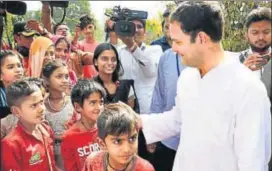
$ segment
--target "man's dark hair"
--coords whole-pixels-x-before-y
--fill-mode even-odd
[[[165,18],[169,17],[170,15],[171,14],[169,9],[166,9],[163,14],[163,20],[161,24],[162,28],[162,30],[164,30]]]
[[[9,86],[7,87],[6,92],[7,103],[9,107],[16,106],[20,106],[24,98],[30,95],[35,92],[40,91],[41,91],[40,87],[37,84],[37,82],[28,78],[23,78],[25,79],[18,80],[13,83]]]
[[[246,19],[246,25],[247,29],[249,28],[252,23],[262,21],[267,21],[271,23],[271,8],[264,7],[260,7],[260,8],[255,9],[251,11],[248,15]]]
[[[222,39],[223,33],[223,29],[224,21],[222,11],[219,3],[217,2],[206,2],[208,1],[201,2],[197,2],[185,1],[187,2],[182,2],[178,7],[172,14],[170,20],[172,22],[176,21],[180,23],[181,24],[181,28],[184,33],[191,36],[191,43],[195,42],[195,39],[198,33],[202,31],[209,35],[212,41],[214,42],[218,42]]]
[[[80,17],[80,26],[81,30],[82,30],[90,24],[94,25],[95,27],[95,23],[94,19],[87,15],[84,15]]]
[[[89,98],[90,95],[96,92],[100,93],[101,96],[104,100],[106,96],[106,92],[105,90],[100,84],[93,80],[81,79],[77,81],[76,86],[75,84],[71,91],[71,98],[72,104],[77,103],[83,108],[84,100]]]
[[[98,136],[104,141],[105,139],[108,135],[119,136],[123,134],[131,134],[131,133],[135,128],[138,132],[137,115],[131,108],[131,107],[121,102],[118,103],[113,103],[106,105],[98,118],[97,122],[98,132]]]

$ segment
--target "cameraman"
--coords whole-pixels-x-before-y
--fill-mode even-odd
[[[140,109],[140,113],[149,113],[152,97],[154,87],[157,76],[157,68],[159,61],[161,55],[162,57],[162,48],[158,45],[149,46],[144,43],[145,33],[146,33],[145,26],[145,21],[139,18],[134,17],[127,19],[135,24],[136,31],[134,37],[125,37],[117,36],[123,41],[124,45],[119,47],[118,50],[119,57],[124,70],[124,74],[122,75],[121,79],[133,79],[135,87],[136,94],[139,102]],[[146,143],[144,139],[143,135],[140,131],[139,139],[138,152],[141,157],[150,161],[151,160],[150,155],[147,151]],[[112,28],[113,24],[112,20],[108,20],[108,24],[109,28]]]
[[[149,109],[150,107],[153,90],[155,83],[157,75],[157,68],[160,56],[162,55],[162,49],[159,45],[150,46],[146,45],[143,41],[144,41],[146,31],[145,28],[145,21],[136,17],[127,19],[135,24],[136,31],[134,37],[125,37],[117,36],[123,41],[124,45],[119,47],[118,51],[124,70],[124,74],[121,79],[133,79],[135,82],[135,87],[139,102],[140,106],[140,113],[149,113]],[[109,27],[112,27],[112,21],[108,22]]]

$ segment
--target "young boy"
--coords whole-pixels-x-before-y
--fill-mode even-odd
[[[0,123],[1,133],[1,139],[2,139],[6,136],[15,128],[16,128],[18,122],[18,118],[14,115],[10,115],[6,116],[7,117],[1,119],[0,121],[1,125]],[[42,79],[38,78],[31,77],[27,77],[26,79],[25,77],[25,80],[33,82],[42,90],[43,94],[44,97],[45,92],[44,88],[42,84]]]
[[[88,155],[96,151],[100,151],[100,147],[98,141],[98,132],[96,124],[97,119],[100,113],[103,108],[103,103],[106,93],[102,86],[96,82],[88,80],[79,80],[73,88],[71,92],[71,98],[75,111],[81,115],[80,120],[76,121],[76,123],[64,133],[61,145],[61,153],[64,163],[64,167],[66,171],[81,171],[83,167],[85,161]]]
[[[42,92],[38,85],[33,81],[25,79],[15,82],[7,88],[7,104],[11,107],[11,111],[18,119],[17,127],[12,130],[1,142],[1,147],[2,171],[17,171],[21,170],[30,171],[56,171],[53,150],[53,133],[49,126],[42,122],[43,120],[43,114],[45,109],[43,97]]]
[[[137,121],[137,116],[135,112],[127,105],[123,103],[116,103],[107,105],[99,117],[97,122],[98,130],[98,135],[101,140],[101,144],[105,149],[105,151],[97,152],[99,153],[89,155],[85,163],[83,171],[147,171],[154,171],[153,166],[147,161],[137,156],[138,136],[139,131]]]

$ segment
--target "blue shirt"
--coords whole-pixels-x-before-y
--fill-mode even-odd
[[[162,36],[162,37],[153,41],[152,41],[150,45],[160,45],[162,48],[163,52],[164,52],[169,49],[171,48],[171,47],[168,42],[165,36]]]
[[[158,74],[154,89],[153,94],[150,110],[151,113],[163,113],[164,111],[168,111],[172,109],[172,108],[175,104],[175,100],[177,89],[177,82],[179,75],[179,73],[186,67],[182,65],[181,60],[179,56],[176,56],[176,53],[171,50],[173,49],[170,49],[165,52],[164,53],[160,59],[158,69]],[[165,145],[170,149],[177,150],[179,142],[179,136],[175,136],[161,142]]]

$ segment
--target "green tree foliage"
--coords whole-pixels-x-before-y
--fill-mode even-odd
[[[145,43],[150,44],[151,42],[152,41],[156,39],[161,36],[162,36],[162,29],[161,24],[162,20],[159,18],[151,18],[146,21],[146,36]]]

